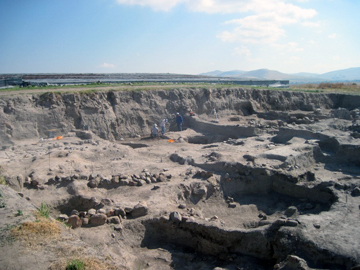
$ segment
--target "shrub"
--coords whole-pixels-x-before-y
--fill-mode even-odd
[[[3,169],[0,165],[0,185],[7,185],[7,182],[4,175],[3,174]]]
[[[66,266],[66,270],[81,270],[85,269],[85,265],[83,261],[76,259],[73,260]]]
[[[1,191],[0,192],[0,208],[5,208],[6,206],[6,204],[4,200],[3,199],[4,196],[3,195]]]
[[[0,175],[0,185],[7,185],[7,183],[5,177],[2,175]]]
[[[49,218],[50,212],[49,206],[47,204],[43,203],[41,203],[39,210],[39,214],[40,216],[45,218]]]
[[[117,267],[111,262],[102,261],[98,259],[93,257],[89,257],[83,254],[80,255],[75,257],[71,257],[71,261],[68,259],[65,260],[61,259],[58,261],[52,263],[48,269],[51,270],[57,270],[61,269],[70,270],[75,269],[73,270],[81,269],[102,270],[115,270],[120,269]]]

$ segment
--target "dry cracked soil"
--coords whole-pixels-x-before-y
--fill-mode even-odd
[[[0,131],[1,141],[0,162],[3,178],[7,185],[0,185],[0,269],[65,269],[71,260],[77,259],[86,263],[86,269],[285,269],[360,269],[360,229],[359,225],[360,205],[360,129],[356,121],[359,116],[360,97],[340,94],[319,94],[237,88],[217,89],[188,88],[165,90],[160,88],[146,91],[101,91],[93,93],[63,93],[3,94],[0,100]],[[47,205],[51,213],[49,222],[59,230],[49,236],[33,230],[31,237],[24,237],[20,232],[24,232],[29,224],[43,224],[37,213]],[[165,118],[169,120],[165,135],[150,139],[150,128]],[[180,112],[184,118],[183,131],[178,131],[175,122],[175,112]]]

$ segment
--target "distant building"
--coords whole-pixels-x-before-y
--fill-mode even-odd
[[[13,86],[18,86],[22,85],[22,78],[20,77],[11,77],[13,78],[0,79],[0,87]]]

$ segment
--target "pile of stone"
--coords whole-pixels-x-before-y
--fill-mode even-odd
[[[133,174],[129,176],[124,174],[113,175],[110,180],[99,175],[95,176],[90,175],[88,185],[91,188],[97,188],[95,187],[104,188],[115,188],[121,186],[142,186],[148,184],[160,182],[166,182],[171,180],[172,176],[171,174],[158,173],[160,174],[152,174],[148,172],[144,172],[140,174]]]
[[[38,178],[34,172],[31,173],[27,176],[25,178],[21,175],[17,176],[16,179],[10,179],[19,187],[15,190],[21,190],[22,187],[33,188],[42,190],[46,188],[46,185],[66,186],[76,180],[84,180],[89,181],[87,185],[91,188],[116,188],[120,186],[142,186],[147,184],[170,181],[172,174],[162,172],[153,174],[145,171],[143,173],[137,174],[128,175],[124,174],[119,174],[108,177],[98,174],[99,175],[90,174],[89,176],[82,174],[76,174],[69,176],[56,176],[49,178],[43,185],[43,181]]]
[[[144,172],[140,174],[124,175],[126,174],[119,174],[107,177],[100,175],[83,175],[75,174],[71,176],[57,176],[49,178],[45,185],[58,185],[65,186],[76,180],[84,180],[88,181],[88,186],[91,188],[116,188],[120,186],[142,186],[146,184],[171,181],[172,175],[163,173],[164,172],[152,174],[147,172]],[[33,175],[31,175],[25,178],[24,186],[29,188],[44,189],[45,187],[44,185],[39,182],[42,182]]]
[[[97,209],[92,208],[86,211],[80,211],[73,209],[70,215],[62,214],[58,215],[58,219],[64,222],[72,228],[74,229],[80,227],[89,227],[100,226],[106,224],[115,224],[114,230],[122,231],[122,220],[129,218],[137,218],[148,214],[148,208],[146,202],[141,201],[133,207],[126,207],[124,208],[120,207],[116,207],[108,209],[101,208],[96,210]]]

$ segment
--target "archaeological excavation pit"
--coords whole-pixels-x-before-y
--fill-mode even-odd
[[[168,215],[142,221],[146,228],[142,246],[149,248],[167,247],[176,251],[175,246],[209,255],[224,264],[230,259],[241,261],[242,255],[256,260],[258,269],[269,269],[265,266],[285,260],[288,254],[283,253],[282,239],[276,239],[280,233],[292,236],[304,226],[300,220],[302,215],[316,215],[328,211],[338,198],[331,189],[329,184],[316,185],[312,187],[301,186],[296,182],[307,181],[311,176],[300,175],[298,179],[293,178],[283,175],[266,176],[267,180],[263,179],[266,173],[256,170],[248,169],[246,175],[232,177],[227,173],[223,174],[220,183],[221,189],[214,188],[209,177],[207,181],[195,182],[189,185],[184,184],[180,186],[181,192],[177,195],[187,203],[179,205],[179,210],[172,212]],[[298,240],[296,250],[296,254],[306,258],[309,265],[320,267],[334,266],[334,262],[329,263],[327,258],[320,262],[317,256],[323,251],[317,248],[315,243],[308,249],[300,246],[309,245]],[[346,262],[347,258],[337,258],[342,263]],[[195,179],[202,174],[198,172],[194,175]],[[264,180],[270,182],[264,185]]]
[[[8,97],[0,111],[6,124],[0,132],[2,139],[1,164],[10,186],[22,194],[24,202],[38,207],[43,203],[49,204],[52,215],[72,227],[72,237],[92,252],[112,261],[121,269],[297,269],[351,269],[360,263],[359,242],[354,240],[360,233],[358,222],[360,200],[360,147],[358,130],[350,118],[357,113],[358,98],[323,94],[314,95],[299,93],[237,88],[224,91],[220,89],[175,89],[171,91],[117,92],[85,94],[68,94],[47,97],[48,103],[42,104],[39,96]],[[165,118],[170,120],[165,137],[149,138],[151,126]],[[184,130],[180,132],[176,130],[175,115],[178,110],[184,117]],[[49,129],[61,131],[62,140],[55,140],[45,137]],[[80,123],[86,123],[87,130],[78,130]],[[195,111],[195,116],[188,116],[188,107]],[[217,121],[211,112],[216,106]]]

